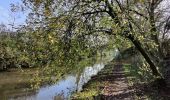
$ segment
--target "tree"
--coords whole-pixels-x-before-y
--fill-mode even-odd
[[[168,8],[164,9],[160,6],[167,0],[42,0],[22,0],[26,6],[31,7],[34,12],[32,13],[39,24],[42,23],[44,28],[52,30],[58,34],[62,34],[68,38],[66,40],[71,41],[68,39],[71,35],[72,37],[80,35],[82,38],[89,35],[100,34],[104,34],[108,36],[108,39],[115,39],[111,41],[120,40],[127,40],[131,42],[139,51],[143,56],[148,64],[149,64],[152,71],[153,75],[161,77],[157,67],[161,68],[162,66],[160,64],[166,54],[166,50],[162,46],[165,36],[168,32],[169,28],[168,23],[166,23],[167,18],[166,11],[162,12],[162,10],[169,10]],[[73,23],[70,28],[68,22]],[[115,38],[109,38],[113,36]]]

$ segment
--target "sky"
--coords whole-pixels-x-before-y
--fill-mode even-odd
[[[15,25],[20,25],[24,24],[26,18],[26,14],[25,14],[22,12],[12,13],[10,9],[11,9],[10,5],[11,3],[16,4],[18,3],[21,4],[21,0],[0,0],[0,24],[3,23],[9,27],[9,24],[14,22],[13,19],[14,21],[14,16],[16,20],[15,21]]]

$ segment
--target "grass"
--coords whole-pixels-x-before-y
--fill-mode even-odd
[[[145,63],[147,62],[142,61],[142,57],[141,59],[139,55],[137,56],[139,57],[134,57],[135,61],[131,60],[131,63],[129,64],[124,64],[124,67],[125,73],[127,77],[129,86],[134,87],[136,92],[134,96],[135,96],[135,100],[170,100],[170,96],[169,98],[166,94],[165,96],[164,90],[162,90],[162,87],[165,87],[163,86],[159,86],[159,83],[157,82],[157,78],[154,77],[149,69],[149,66]]]

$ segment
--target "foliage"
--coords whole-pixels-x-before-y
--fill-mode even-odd
[[[97,52],[101,52],[105,49],[115,48],[122,49],[130,47],[134,45],[143,56],[148,64],[151,70],[153,75],[161,77],[161,73],[157,69],[162,67],[161,62],[165,56],[166,56],[167,52],[163,45],[166,39],[168,40],[167,36],[169,29],[169,18],[166,17],[166,11],[168,11],[167,7],[164,14],[162,11],[163,9],[160,7],[165,0],[149,0],[149,2],[146,0],[125,0],[121,2],[121,0],[71,0],[22,0],[26,8],[31,8],[31,13],[28,14],[27,21],[27,25],[18,29],[17,35],[13,37],[8,36],[0,36],[2,38],[1,45],[1,64],[5,64],[5,66],[11,65],[11,63],[18,67],[36,67],[45,68],[41,71],[45,72],[44,74],[50,75],[50,73],[56,72],[56,75],[62,76],[64,72],[67,72],[67,70],[74,66],[77,62],[86,57],[90,57],[97,54]],[[41,75],[43,74],[38,72],[36,75]]]
[[[42,27],[46,30],[50,30],[50,32],[54,32],[57,34],[54,36],[60,36],[59,41],[63,35],[62,41],[66,43],[70,43],[71,39],[82,38],[87,39],[86,44],[89,47],[98,46],[102,48],[102,44],[97,44],[100,42],[93,43],[89,45],[87,41],[91,40],[91,36],[94,40],[96,36],[100,40],[103,36],[107,38],[101,40],[104,44],[108,43],[108,45],[114,46],[118,48],[121,47],[129,47],[133,45],[138,49],[150,66],[150,67],[154,76],[161,76],[159,72],[156,67],[158,66],[161,67],[159,61],[161,61],[165,55],[165,52],[163,51],[162,42],[166,38],[164,37],[168,32],[168,28],[163,27],[169,24],[162,20],[169,20],[166,18],[166,14],[160,12],[164,9],[160,7],[165,0],[150,0],[149,2],[146,0],[137,0],[133,1],[129,0],[126,0],[122,2],[119,0],[90,0],[86,1],[80,0],[73,1],[63,0],[44,0],[46,1],[38,0],[22,0],[26,7],[32,7],[33,12],[31,14],[34,21],[30,21],[34,26],[42,28]],[[70,46],[65,44],[65,48],[70,49]],[[167,7],[165,11],[168,11]]]
[[[17,57],[18,53],[19,53],[17,48],[15,47],[16,43],[16,40],[14,39],[9,38],[11,37],[5,36],[1,36],[0,39],[1,39],[0,44],[0,48],[1,46],[0,51],[0,68],[1,70],[5,70],[9,67],[14,67],[18,64],[17,61],[18,63]]]

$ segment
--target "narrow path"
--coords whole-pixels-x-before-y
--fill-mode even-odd
[[[103,80],[101,81],[105,81],[105,87],[104,85],[102,92],[104,92],[94,99],[98,100],[100,99],[101,100],[134,100],[133,96],[134,92],[135,91],[128,86],[128,82],[126,76],[124,72],[123,65],[121,63],[117,62],[113,64],[112,65],[112,69],[111,73],[106,73],[102,78]],[[105,70],[108,70],[106,69],[110,67],[108,67],[107,66]],[[110,75],[107,75],[108,74]]]
[[[138,73],[136,69],[135,70],[136,66],[130,66],[128,70],[126,68],[128,67],[125,65],[130,65],[132,64],[128,61],[113,61],[106,65],[104,69],[103,69],[96,75],[92,77],[90,81],[83,86],[83,90],[75,95],[74,94],[73,100],[170,100],[169,93],[167,95],[167,92],[160,90],[160,88],[158,84],[153,81],[154,82],[145,83],[139,82],[141,76],[135,75]],[[166,89],[166,91],[170,91],[168,90]],[[144,77],[143,75],[142,78]]]

